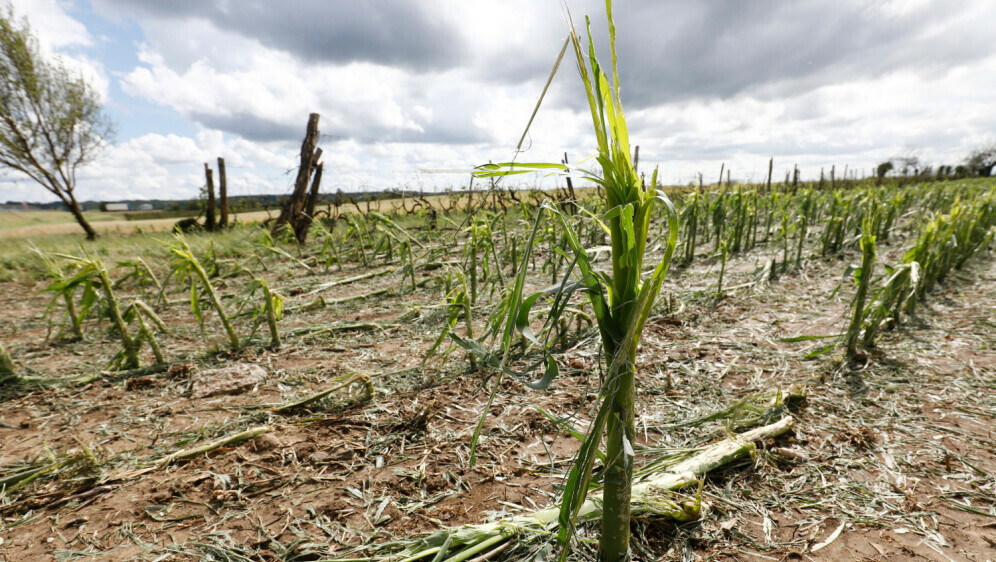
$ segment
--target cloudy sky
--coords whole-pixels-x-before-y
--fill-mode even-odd
[[[565,10],[559,0],[511,0],[476,2],[456,0],[12,0],[15,14],[27,17],[47,55],[56,54],[95,83],[118,130],[102,157],[81,172],[80,199],[183,198],[195,196],[203,183],[203,163],[225,157],[231,194],[287,193],[309,112],[320,113],[326,191],[394,187],[412,189],[466,185],[466,176],[426,173],[427,169],[465,169],[478,163],[509,159],[567,32]],[[688,183],[701,171],[711,182],[724,161],[738,180],[761,180],[773,155],[776,180],[797,163],[808,177],[818,176],[821,167],[867,171],[877,163],[914,148],[930,164],[957,163],[970,148],[996,138],[996,33],[996,2],[989,0],[640,0],[615,2],[623,99],[634,143],[640,145],[641,168],[658,163],[665,183]],[[577,160],[593,153],[594,140],[574,64],[563,65],[528,136],[527,161]],[[568,6],[579,27],[590,13],[597,46],[606,47],[604,4],[593,0],[571,0]],[[45,190],[9,173],[0,178],[0,200],[48,200]]]

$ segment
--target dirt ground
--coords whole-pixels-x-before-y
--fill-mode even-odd
[[[555,350],[562,375],[547,392],[530,391],[506,379],[485,423],[476,466],[469,466],[470,438],[488,397],[485,372],[471,372],[462,351],[451,351],[446,363],[422,361],[444,321],[440,289],[427,270],[417,291],[407,292],[397,272],[320,289],[323,283],[348,279],[369,270],[303,271],[285,267],[268,272],[270,284],[287,296],[283,346],[275,351],[256,344],[231,354],[211,312],[200,327],[178,289],[160,311],[171,332],[163,341],[170,368],[125,378],[112,372],[84,384],[56,384],[5,392],[0,407],[0,466],[62,464],[1,497],[0,560],[316,560],[333,558],[360,544],[377,544],[446,526],[483,522],[551,505],[578,443],[536,409],[540,407],[584,429],[592,416],[598,384],[596,333],[576,331]],[[681,525],[642,519],[635,528],[635,560],[948,560],[981,562],[996,559],[996,263],[984,255],[948,280],[901,330],[886,333],[861,365],[840,366],[839,351],[803,358],[828,340],[787,343],[785,337],[841,333],[849,294],[834,290],[853,255],[815,260],[769,283],[752,281],[768,256],[763,249],[730,261],[726,297],[717,300],[708,291],[718,267],[707,261],[669,275],[658,309],[648,323],[638,358],[638,457],[645,463],[661,450],[704,445],[727,436],[737,420],[694,421],[731,405],[798,384],[808,396],[793,412],[799,425],[793,434],[760,444],[757,454],[708,475],[701,496],[707,508],[701,520]],[[40,285],[22,281],[0,284],[0,337],[28,376],[69,377],[100,372],[119,348],[105,326],[88,326],[85,342],[61,340],[42,316],[49,302]],[[184,460],[157,462],[171,454],[257,427],[260,435]],[[365,401],[362,376],[321,401],[284,413],[275,408],[337,385],[353,373],[369,377],[375,395]],[[206,370],[241,364],[258,365],[264,375],[223,378]],[[315,299],[346,299],[386,288],[393,292],[317,307]],[[245,279],[219,279],[221,293],[238,292]],[[125,295],[150,297],[146,289],[132,288]]]

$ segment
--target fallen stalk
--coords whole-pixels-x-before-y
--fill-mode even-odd
[[[700,500],[678,502],[668,499],[669,493],[696,483],[707,473],[753,453],[756,449],[754,442],[776,437],[792,430],[795,426],[795,418],[788,416],[774,423],[754,429],[700,449],[699,453],[633,485],[631,504],[633,512],[658,515],[681,521],[696,520],[701,514]],[[555,505],[542,510],[490,523],[443,529],[425,537],[411,541],[408,547],[400,551],[364,558],[339,558],[340,562],[348,560],[412,562],[418,560],[432,560],[442,562],[456,562],[465,560],[526,532],[546,536],[556,532],[561,506]],[[589,494],[578,510],[579,520],[593,521],[602,517],[603,494],[599,491]]]
[[[241,432],[218,439],[200,446],[175,452],[154,462],[153,466],[158,467],[163,467],[181,461],[190,460],[220,448],[247,440],[262,434],[274,431],[274,427],[270,426],[258,426]]]
[[[190,303],[190,298],[180,298],[182,299],[166,300],[162,301],[166,308]],[[231,293],[219,293],[218,296],[221,299],[226,300],[230,300],[235,299],[238,295]]]
[[[284,309],[285,314],[302,311],[308,311],[359,300],[363,300],[377,296],[380,296],[389,293],[395,289],[392,287],[387,287],[373,291],[353,296],[334,299],[323,299],[319,296],[319,300],[297,307]]]
[[[140,469],[119,473],[108,477],[100,484],[133,478],[178,462],[190,460],[224,447],[236,444],[275,430],[274,426],[257,426],[232,435],[229,435],[199,446],[175,452],[154,461],[150,465]]]
[[[134,369],[117,371],[103,370],[94,373],[63,377],[41,377],[21,376],[16,379],[17,384],[42,388],[46,388],[61,385],[70,385],[76,387],[83,386],[99,380],[111,382],[118,382],[132,378],[154,374],[166,371],[170,365],[166,363],[159,363]]]
[[[0,490],[8,492],[27,484],[44,474],[57,469],[64,465],[66,461],[60,461],[45,465],[31,468],[11,474],[0,479]]]
[[[294,330],[289,333],[293,336],[315,336],[347,331],[384,331],[388,328],[396,327],[396,324],[360,323],[349,323],[347,324],[339,324],[323,326],[315,326],[300,328]]]
[[[361,374],[355,374],[337,378],[336,381],[342,383],[334,387],[317,393],[303,399],[274,408],[272,412],[279,413],[287,413],[304,407],[308,405],[319,401],[339,390],[350,387],[353,383],[361,383],[364,393],[360,400],[364,402],[370,400],[373,396],[374,391],[372,382],[369,376]]]
[[[371,272],[352,277],[331,282],[320,285],[302,296],[311,296],[333,287],[347,284],[395,272],[395,269],[385,269],[379,271]]]

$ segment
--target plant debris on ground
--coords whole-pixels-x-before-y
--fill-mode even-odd
[[[531,224],[526,206],[508,202],[470,218],[460,210],[434,218],[391,215],[396,226],[358,213],[301,247],[244,224],[222,233],[188,235],[187,241],[215,292],[217,301],[205,297],[201,278],[171,278],[167,244],[99,240],[86,246],[93,256],[102,255],[121,302],[143,301],[167,328],[154,334],[166,362],[158,365],[150,346],[141,346],[139,369],[113,368],[123,344],[97,290],[82,321],[83,339],[78,339],[61,301],[43,290],[51,281],[27,248],[16,273],[0,284],[0,339],[13,360],[13,372],[0,375],[0,560],[379,560],[448,529],[514,519],[558,504],[565,475],[593,416],[601,363],[597,335],[577,294],[560,324],[533,327],[559,365],[560,375],[546,391],[528,391],[506,378],[493,398],[471,467],[470,442],[488,398],[489,367],[440,334],[445,331],[482,340]],[[700,238],[693,258],[666,279],[637,354],[637,474],[660,473],[709,445],[792,416],[794,430],[757,442],[754,448],[662,499],[679,506],[698,503],[696,516],[682,520],[651,509],[633,524],[635,560],[996,560],[996,271],[991,234],[960,269],[952,269],[899,325],[887,327],[849,359],[842,354],[855,288],[849,265],[861,263],[859,210],[838,244],[827,215],[779,237],[777,214],[766,229],[763,208],[751,227],[758,238],[735,251],[727,233]],[[878,264],[900,264],[922,228],[915,201],[877,243]],[[528,281],[536,291],[563,276],[570,263],[556,260],[561,241],[554,236],[538,242]],[[532,530],[527,537],[479,551],[493,560],[544,559],[554,538]],[[572,559],[593,560],[598,527],[589,522],[576,529]],[[276,340],[261,291],[246,291],[257,277],[283,299]],[[686,197],[712,204],[727,196],[727,218],[741,212],[732,190]],[[152,276],[109,265],[139,256]],[[798,197],[786,191],[762,196],[793,210]],[[466,244],[480,254],[472,285]],[[516,368],[534,360],[535,350],[524,344]],[[234,334],[217,318],[215,301],[228,312]],[[706,207],[699,207],[700,229],[713,224]],[[872,282],[879,286],[887,275],[880,265]],[[837,189],[847,198],[861,189]]]

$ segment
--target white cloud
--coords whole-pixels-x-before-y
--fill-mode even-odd
[[[433,122],[433,108],[414,104],[407,108],[402,106],[406,78],[400,70],[366,63],[355,63],[343,66],[315,66],[303,64],[286,53],[259,48],[248,58],[246,67],[225,72],[205,59],[196,61],[180,73],[168,66],[162,56],[145,46],[140,52],[140,59],[144,64],[123,77],[122,87],[128,93],[172,108],[207,127],[226,128],[261,140],[284,139],[302,129],[308,113],[316,111],[322,114],[322,130],[334,136],[356,136],[370,138],[379,135],[399,135],[424,133],[423,125]]]
[[[973,68],[956,69],[942,79],[933,80],[913,71],[896,72],[877,79],[865,79],[827,85],[797,96],[765,101],[744,95],[725,101],[699,101],[663,105],[633,114],[630,122],[638,127],[634,138],[657,139],[641,148],[641,157],[661,162],[665,180],[683,184],[704,171],[707,182],[714,182],[721,162],[732,168],[734,178],[761,180],[767,172],[767,157],[775,156],[775,180],[781,179],[784,170],[798,163],[807,178],[819,177],[820,168],[828,169],[835,163],[840,174],[845,165],[868,174],[876,164],[897,155],[908,145],[922,148],[926,164],[957,164],[970,149],[991,137],[996,121],[987,101],[996,96],[996,55]]]
[[[524,128],[567,30],[559,4],[518,0],[493,4],[447,0],[431,5],[413,1],[409,16],[432,12],[439,38],[389,22],[404,37],[374,37],[367,46],[345,45],[350,30],[337,23],[342,36],[286,37],[279,33],[324,29],[301,16],[267,13],[265,3],[227,18],[229,4],[209,1],[181,3],[174,10],[152,0],[92,0],[97,11],[138,25],[144,35],[136,66],[117,78],[124,93],[171,109],[198,128],[196,135],[143,135],[114,147],[82,175],[82,198],[192,197],[203,182],[202,163],[225,156],[234,193],[283,193],[289,189],[308,112],[320,112],[326,190],[461,185],[464,177],[418,174],[419,168],[464,168],[489,160],[508,160]],[[772,4],[784,25],[756,18],[761,5],[728,0],[692,5],[675,0],[639,3],[619,11],[621,67],[633,143],[641,145],[641,170],[660,162],[665,182],[686,182],[704,172],[708,182],[724,162],[736,178],[760,180],[767,171],[767,157],[776,156],[776,179],[798,162],[807,178],[834,164],[866,170],[910,145],[923,147],[925,159],[936,164],[956,162],[972,146],[989,139],[996,124],[989,100],[996,99],[996,57],[989,56],[992,38],[978,22],[991,20],[995,4],[987,1],[954,0],[953,8],[936,0],[861,2],[857,0]],[[594,152],[594,139],[570,52],[526,139],[522,161],[559,160],[566,151],[574,161]],[[106,93],[109,83],[100,60],[89,51],[95,40],[70,14],[57,0],[17,0],[46,22],[39,33],[89,73]],[[594,15],[596,40],[605,48],[597,0],[576,0],[570,3],[577,24],[587,10]],[[360,26],[395,14],[348,11]],[[420,54],[391,52],[398,44],[419,45]],[[349,56],[320,50],[337,44],[349,50]],[[317,10],[332,9],[316,1]]]
[[[79,198],[104,200],[125,199],[170,199],[196,197],[204,182],[203,164],[207,163],[217,171],[216,159],[220,156],[225,158],[230,193],[234,195],[270,192],[277,186],[273,178],[279,178],[278,171],[268,177],[256,170],[256,162],[290,163],[290,159],[279,152],[241,139],[226,139],[217,131],[202,131],[193,138],[174,135],[149,134],[130,140],[108,149],[101,158],[80,172]],[[244,157],[247,152],[253,155],[252,161]]]
[[[17,17],[27,17],[30,25],[37,36],[43,48],[48,51],[77,46],[91,46],[93,41],[91,36],[83,24],[69,16],[57,0],[12,0],[12,6]]]

